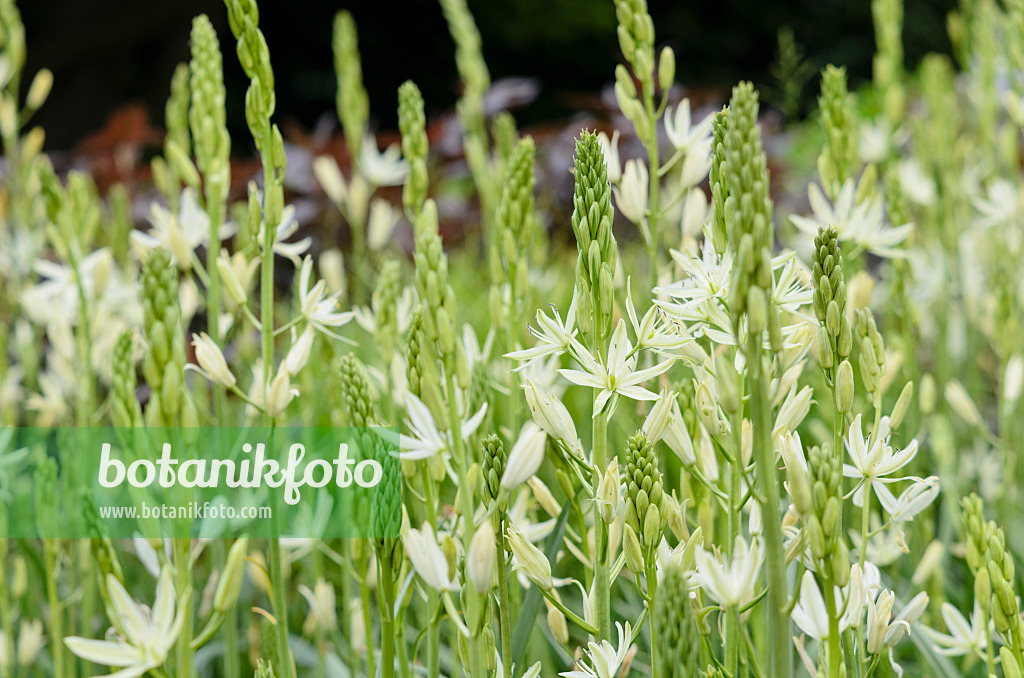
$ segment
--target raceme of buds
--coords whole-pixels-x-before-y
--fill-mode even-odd
[[[822,71],[821,94],[818,101],[822,124],[826,138],[823,150],[818,159],[818,170],[821,177],[823,186],[830,198],[835,199],[843,183],[852,176],[858,161],[856,145],[856,123],[853,97],[848,93],[846,72],[845,68],[829,65]]]
[[[728,233],[725,217],[725,203],[728,195],[727,174],[727,161],[725,149],[725,133],[728,122],[728,117],[725,109],[715,114],[712,123],[712,163],[709,176],[709,181],[712,194],[713,206],[711,228],[712,244],[719,257],[723,256],[726,252],[728,240]]]
[[[356,158],[360,157],[360,146],[365,135],[369,106],[368,97],[363,84],[362,71],[355,23],[350,13],[346,11],[340,11],[335,15],[333,33],[333,46],[335,70],[337,78],[337,94],[336,107],[351,157]]]
[[[409,166],[403,190],[403,204],[407,216],[413,221],[419,213],[427,196],[428,188],[427,166],[428,142],[423,100],[419,88],[411,81],[407,81],[399,87],[398,96],[399,101],[398,112],[399,128],[401,132],[403,156]]]
[[[811,447],[807,453],[808,470],[811,480],[812,514],[804,518],[810,539],[810,550],[815,559],[831,571],[832,576],[837,585],[843,586],[850,571],[842,528],[842,475],[843,471],[841,458],[832,448],[830,444],[826,443],[819,447]]]
[[[482,474],[482,495],[485,502],[488,506],[499,497],[501,488],[500,484],[505,470],[507,456],[502,442],[496,434],[490,434],[482,440],[483,451],[481,468]]]
[[[363,365],[353,353],[348,353],[340,359],[338,365],[342,396],[346,405],[346,413],[353,426],[364,427],[371,425],[374,415],[374,407],[368,379]]]
[[[847,300],[847,290],[843,272],[843,259],[838,233],[833,227],[820,228],[814,242],[812,273],[814,285],[813,302],[814,311],[820,325],[818,345],[820,360],[829,384],[836,387],[834,382],[839,365],[849,357],[852,346],[852,335],[850,323],[846,312]]]
[[[530,239],[532,235],[530,227],[533,217],[535,179],[534,174],[534,164],[535,148],[533,140],[529,137],[523,137],[516,145],[510,158],[502,191],[498,204],[495,217],[498,232],[500,257],[507,280],[518,287],[517,272],[520,267],[520,260],[528,250]],[[525,290],[517,289],[517,294],[522,295]]]
[[[664,504],[664,495],[661,472],[658,467],[652,444],[646,438],[641,431],[629,439],[625,453],[624,480],[626,491],[626,522],[634,529],[646,550],[655,547],[660,543],[666,517],[663,512]]]
[[[206,15],[200,15],[194,20],[191,37],[192,57],[190,64],[190,74],[191,104],[189,114],[192,144],[197,167],[204,174],[207,199],[221,204],[226,198],[230,183],[230,138],[226,125],[225,101],[226,93],[223,81],[222,58],[216,32]]]
[[[686,678],[697,675],[698,655],[698,629],[689,594],[689,575],[682,564],[673,563],[664,568],[653,610],[654,631],[656,635],[659,653],[657,674],[669,678]]]
[[[859,358],[861,378],[869,395],[879,392],[886,367],[886,358],[884,341],[877,328],[873,315],[869,309],[855,310],[855,322],[857,338],[861,353]]]
[[[599,339],[608,336],[611,330],[612,308],[614,302],[613,277],[618,257],[617,246],[612,230],[611,191],[607,176],[607,169],[598,137],[589,131],[583,131],[576,143],[575,172],[572,224],[579,252],[576,269],[576,283],[581,291],[577,313],[577,323],[582,334],[589,334],[591,320],[597,312],[603,320],[602,326],[596,328]]]

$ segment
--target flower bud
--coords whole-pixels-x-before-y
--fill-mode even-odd
[[[494,529],[490,520],[485,520],[478,525],[471,541],[467,556],[466,567],[468,578],[477,592],[482,594],[490,590],[496,558],[496,538]]]
[[[314,336],[313,325],[308,325],[303,332],[293,343],[285,357],[283,365],[284,369],[291,375],[296,375],[308,362],[311,352]]]
[[[266,397],[265,409],[271,417],[275,417],[281,414],[296,395],[298,395],[298,390],[291,386],[289,373],[284,369],[280,369],[272,381]]]
[[[621,483],[617,459],[613,459],[609,464],[599,483],[596,500],[598,504],[598,511],[603,521],[607,524],[611,523],[618,511],[620,499]]]
[[[247,300],[247,291],[238,278],[232,265],[232,260],[223,250],[216,263],[220,279],[228,295],[234,303],[240,306],[244,305]]]
[[[728,414],[733,414],[741,408],[742,404],[739,392],[739,378],[732,360],[725,356],[725,354],[720,354],[717,358],[715,364],[718,392],[723,410]]]
[[[642,429],[643,433],[651,444],[657,443],[664,435],[672,419],[672,408],[676,401],[676,394],[663,388],[660,398],[654,405],[645,420]]]
[[[836,404],[837,408],[840,412],[847,413],[852,409],[854,394],[854,380],[852,366],[848,360],[843,360],[837,371],[836,382]]]
[[[234,606],[238,598],[244,578],[248,543],[248,539],[243,537],[235,540],[230,549],[214,595],[213,608],[216,612],[226,613]]]
[[[658,71],[659,85],[662,90],[666,91],[670,89],[674,81],[676,66],[675,54],[671,47],[666,46],[662,50],[659,57]]]
[[[53,83],[53,75],[50,70],[45,68],[38,71],[31,84],[25,100],[25,105],[28,110],[37,110],[42,106],[51,91]]]
[[[573,420],[565,406],[561,401],[544,391],[532,380],[526,379],[523,387],[527,402],[534,420],[540,428],[553,438],[563,442],[572,447],[578,447],[578,438]]]
[[[528,422],[523,428],[517,441],[508,455],[505,469],[501,482],[501,487],[510,491],[516,489],[536,473],[544,459],[547,437],[546,432],[532,422]]]
[[[556,500],[547,485],[538,476],[533,476],[527,482],[533,492],[534,497],[543,509],[551,516],[556,518],[561,514],[562,507]]]
[[[947,383],[944,393],[947,401],[954,411],[967,423],[973,426],[980,426],[982,422],[980,414],[974,402],[962,384],[958,381],[954,379]]]
[[[631,572],[640,573],[644,571],[641,545],[635,531],[627,522],[624,527],[623,542],[623,549],[625,556],[627,566]]]
[[[913,382],[907,382],[900,394],[894,406],[890,416],[890,430],[897,430],[902,423],[909,408],[913,394]]]

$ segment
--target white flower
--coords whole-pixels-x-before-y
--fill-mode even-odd
[[[449,576],[448,562],[436,539],[433,528],[426,521],[420,529],[408,529],[402,534],[402,538],[406,553],[414,569],[429,586],[439,592],[460,590],[457,579]]]
[[[405,404],[408,417],[405,422],[412,435],[400,435],[400,458],[410,460],[425,459],[451,450],[451,432],[440,433],[428,408],[413,392],[405,391]],[[486,401],[474,415],[462,423],[461,429],[463,438],[467,439],[478,427],[482,421],[487,409]]]
[[[604,159],[606,164],[608,180],[610,184],[617,184],[621,177],[621,168],[618,150],[618,143],[620,134],[618,130],[614,130],[613,134],[610,140],[605,132],[598,132],[598,140],[601,145]]]
[[[1024,387],[1024,356],[1017,354],[1009,358],[1006,365],[1003,381],[1003,398],[1006,402],[1008,406],[1012,408],[1020,398]]]
[[[184,270],[191,269],[194,250],[207,242],[210,234],[210,224],[208,214],[200,207],[194,188],[188,187],[181,192],[178,214],[172,214],[168,209],[157,203],[152,204],[149,219],[151,229],[147,232],[135,230],[130,234],[132,243],[146,251],[159,247],[167,249],[178,266]],[[220,238],[227,237],[233,229],[230,225],[221,228]]]
[[[809,636],[820,641],[826,639],[829,634],[829,620],[825,600],[815,576],[809,571],[805,571],[800,585],[800,599],[798,603],[793,609],[791,615],[792,620]],[[835,596],[837,609],[843,609],[842,601],[838,587],[834,587],[833,595]],[[840,618],[839,632],[843,632],[849,627],[849,620]]]
[[[638,343],[636,350],[650,349],[657,353],[667,354],[672,351],[677,351],[693,340],[690,336],[673,331],[664,323],[663,313],[656,304],[652,304],[639,322],[631,297],[631,281],[627,278],[627,287],[626,308],[628,316]]]
[[[284,369],[291,375],[296,375],[307,363],[311,353],[314,337],[313,325],[307,325],[306,329],[296,338],[295,328],[292,328],[292,345],[289,349],[283,362]]]
[[[862,506],[864,488],[872,489],[878,483],[887,483],[896,482],[902,479],[888,477],[909,463],[917,453],[918,447],[916,439],[911,441],[904,449],[894,452],[888,443],[888,419],[883,417],[878,430],[866,439],[862,433],[861,416],[859,413],[851,425],[845,440],[847,450],[853,465],[844,464],[843,475],[850,478],[861,479],[853,495],[854,505]]]
[[[648,203],[649,174],[646,165],[638,159],[631,159],[626,164],[619,185],[613,187],[617,207],[622,214],[633,223],[639,225],[645,222]]]
[[[692,124],[690,101],[685,97],[673,113],[671,106],[667,108],[665,114],[665,124],[666,134],[674,148],[685,153],[696,147],[710,146],[712,130],[713,114],[707,114],[697,125]]]
[[[890,516],[891,522],[900,523],[909,521],[933,502],[939,493],[939,479],[934,475],[923,480],[917,479],[912,479],[912,484],[897,497],[883,484],[875,485],[875,491],[883,507]]]
[[[274,243],[272,249],[274,253],[289,259],[297,268],[302,263],[300,258],[309,248],[312,243],[312,238],[307,236],[293,243],[284,242],[298,231],[299,226],[294,205],[289,205],[282,208],[281,219],[274,234]],[[265,219],[261,222],[258,234],[258,242],[262,252],[264,244],[266,224]]]
[[[15,661],[19,667],[30,667],[34,665],[40,652],[45,644],[42,622],[38,619],[30,620],[21,619],[15,650]],[[11,661],[7,654],[9,640],[6,631],[0,630],[0,671],[7,675],[12,675],[11,668]]]
[[[391,205],[388,201],[376,197],[371,203],[369,213],[366,244],[369,249],[374,251],[382,249],[390,240],[402,213]]]
[[[198,335],[192,334],[192,345],[195,350],[195,355],[198,362],[198,367],[191,364],[187,365],[185,369],[192,368],[209,380],[226,388],[232,388],[237,381],[229,368],[222,351],[215,341],[204,332]]]
[[[722,554],[714,555],[702,548],[696,552],[697,572],[694,576],[694,583],[698,584],[713,600],[726,607],[739,607],[753,598],[754,588],[760,572],[763,561],[763,555],[758,540],[754,539],[749,547],[742,537],[737,536],[734,545],[733,554],[729,563],[725,563]]]
[[[335,159],[331,156],[319,156],[312,162],[312,171],[328,198],[338,206],[344,204],[347,192],[347,186],[343,175]]]
[[[408,163],[402,158],[401,149],[397,144],[392,144],[382,153],[378,151],[376,139],[373,135],[367,135],[361,146],[358,167],[361,174],[369,183],[375,186],[396,186],[402,184],[408,172]]]
[[[852,241],[862,248],[882,257],[905,257],[906,253],[896,247],[908,237],[913,229],[911,223],[893,228],[884,223],[884,208],[880,195],[856,204],[856,185],[853,179],[848,179],[843,185],[834,203],[830,202],[821,187],[814,182],[808,186],[808,196],[814,218],[791,214],[790,220],[800,230],[809,235],[816,235],[820,227],[833,226],[842,241]]]
[[[697,186],[707,177],[712,165],[712,150],[709,143],[692,149],[687,153],[682,165],[680,176],[680,188],[691,188]]]
[[[866,163],[878,163],[885,159],[889,153],[892,134],[889,128],[888,119],[883,117],[876,123],[865,123],[861,125],[859,132],[859,148],[861,160]]]
[[[936,187],[934,179],[926,174],[919,163],[913,158],[908,158],[900,161],[897,171],[901,188],[908,200],[916,204],[924,206],[934,205],[936,198]]]
[[[510,491],[516,489],[536,473],[544,459],[547,437],[547,433],[531,420],[523,426],[517,441],[508,455],[505,470],[500,483],[501,487]]]
[[[987,185],[985,198],[975,197],[972,201],[980,216],[976,223],[979,227],[986,228],[996,225],[1013,223],[1019,220],[1022,210],[1022,202],[1020,193],[1015,184],[1003,178],[995,178]]]
[[[336,595],[334,587],[322,578],[318,578],[312,590],[303,584],[298,587],[298,591],[305,599],[309,607],[309,613],[303,625],[303,631],[308,637],[317,631],[331,633],[337,628]]]
[[[621,622],[615,622],[618,638],[618,647],[613,647],[609,641],[603,639],[600,643],[590,642],[586,653],[589,660],[590,666],[579,660],[576,664],[577,669],[558,674],[566,678],[616,678],[620,668],[632,644],[632,630],[628,621],[623,629]]]
[[[337,293],[327,295],[326,281],[320,280],[310,289],[310,282],[312,271],[312,258],[307,256],[301,266],[299,279],[298,294],[301,315],[317,330],[336,339],[351,342],[327,328],[340,328],[349,322],[355,315],[352,311],[342,312],[338,311]]]
[[[579,385],[588,386],[599,390],[594,406],[594,416],[600,414],[613,395],[622,395],[635,400],[656,400],[658,395],[641,386],[644,382],[665,372],[671,367],[674,359],[669,359],[650,368],[634,372],[636,356],[627,338],[625,323],[621,318],[611,338],[606,361],[602,366],[575,338],[572,342],[574,357],[584,370],[562,369],[558,372],[570,381]]]
[[[922,626],[922,630],[934,641],[936,653],[949,656],[964,656],[973,654],[982,659],[989,642],[991,623],[987,629],[983,622],[985,617],[977,599],[969,622],[957,608],[948,602],[944,602],[939,609],[949,634],[942,633],[927,626]]]
[[[506,354],[505,357],[524,362],[516,371],[521,370],[541,359],[554,355],[560,355],[566,351],[577,331],[575,326],[576,322],[577,294],[579,290],[574,290],[574,296],[564,322],[556,308],[552,305],[553,318],[549,316],[539,309],[536,315],[536,326],[530,325],[530,333],[538,340],[538,344],[533,348],[516,351]]]
[[[869,598],[867,602],[868,611],[867,648],[869,653],[878,654],[887,647],[892,647],[909,634],[911,625],[915,623],[923,613],[929,600],[928,595],[923,592],[918,594],[890,621],[895,596],[891,591],[881,590],[876,599]]]
[[[105,666],[122,668],[109,676],[119,678],[135,678],[163,665],[181,630],[185,619],[182,608],[178,608],[171,570],[166,565],[161,572],[152,609],[135,602],[117,578],[108,574],[106,582],[112,611],[116,616],[113,623],[117,633],[112,640],[95,640],[78,637],[67,637],[63,641],[73,653],[84,660]]]

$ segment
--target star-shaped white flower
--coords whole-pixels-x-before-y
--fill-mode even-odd
[[[974,608],[969,622],[957,608],[946,601],[939,608],[948,633],[943,633],[927,626],[922,626],[922,630],[933,640],[935,652],[949,656],[964,656],[972,654],[983,659],[990,639],[992,627],[991,623],[985,628],[983,612],[978,601],[975,601]]]
[[[583,370],[562,369],[558,372],[570,381],[579,385],[590,387],[599,390],[594,405],[594,416],[600,414],[613,395],[622,395],[635,400],[656,400],[659,396],[640,385],[667,371],[675,359],[669,359],[644,370],[634,371],[636,355],[626,335],[625,321],[621,319],[612,335],[605,364],[601,363],[581,344],[573,338],[570,349],[574,357]]]
[[[400,458],[412,460],[425,459],[449,451],[451,447],[451,431],[440,432],[428,407],[414,394],[407,391],[405,395],[405,403],[408,417],[405,422],[412,435],[400,435]],[[483,419],[487,409],[486,401],[474,415],[462,423],[461,429],[463,438],[467,439],[479,426]]]
[[[878,483],[891,483],[903,479],[890,477],[911,461],[918,451],[918,444],[915,438],[901,450],[893,451],[889,444],[889,434],[888,417],[883,417],[879,425],[879,430],[867,437],[862,433],[861,417],[859,413],[851,425],[845,440],[846,448],[852,463],[843,465],[843,476],[860,480],[853,494],[854,505],[862,506],[864,488],[875,488]]]
[[[77,656],[90,662],[104,666],[121,667],[119,671],[104,676],[108,678],[135,678],[163,664],[182,629],[184,621],[183,609],[178,608],[171,570],[165,566],[161,572],[152,609],[134,601],[117,578],[112,575],[107,576],[107,588],[110,596],[111,608],[116,617],[113,621],[116,632],[112,640],[95,640],[72,636],[64,639],[65,644]]]
[[[694,576],[694,580],[713,600],[727,607],[739,607],[753,598],[754,588],[764,560],[762,551],[758,540],[754,539],[749,547],[742,537],[737,536],[731,560],[727,564],[722,554],[715,555],[701,548],[696,554],[697,572]]]
[[[616,648],[607,640],[603,640],[599,643],[590,641],[586,653],[591,665],[578,661],[575,670],[559,673],[566,678],[615,678],[632,644],[632,630],[628,621],[624,629],[620,622],[615,623],[619,640]]]

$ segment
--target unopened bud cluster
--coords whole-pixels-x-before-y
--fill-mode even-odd
[[[844,586],[849,574],[848,554],[842,532],[842,465],[840,457],[832,452],[830,444],[826,443],[820,447],[813,447],[808,450],[807,461],[811,484],[811,513],[805,517],[805,524],[808,531],[811,553],[822,572],[828,572],[837,585]]]
[[[624,480],[626,491],[626,522],[636,534],[646,550],[656,548],[660,541],[665,522],[665,514],[663,482],[654,452],[653,446],[643,433],[639,432],[628,439],[625,453]]]
[[[853,97],[848,93],[846,71],[844,67],[838,68],[829,64],[822,73],[821,94],[818,99],[822,123],[826,139],[824,147],[818,159],[818,170],[824,187],[829,196],[834,199],[845,181],[852,177],[857,162],[855,114]]]
[[[821,228],[814,241],[812,272],[814,284],[813,307],[820,326],[818,338],[819,358],[825,374],[826,380],[835,390],[839,412],[849,412],[852,406],[854,384],[852,368],[848,360],[852,346],[852,331],[846,310],[847,302],[847,290],[843,272],[843,259],[838,234],[834,227]]]
[[[428,141],[423,99],[419,89],[413,81],[407,81],[400,86],[398,93],[399,104],[398,109],[399,129],[401,133],[403,157],[409,165],[409,171],[403,189],[403,204],[408,218],[414,221],[427,197],[428,187],[427,161],[428,149]]]
[[[874,317],[869,309],[858,309],[855,313],[855,326],[860,354],[859,364],[862,380],[868,393],[874,395],[878,393],[881,386],[881,381],[886,365],[886,358],[884,340],[877,328]]]

